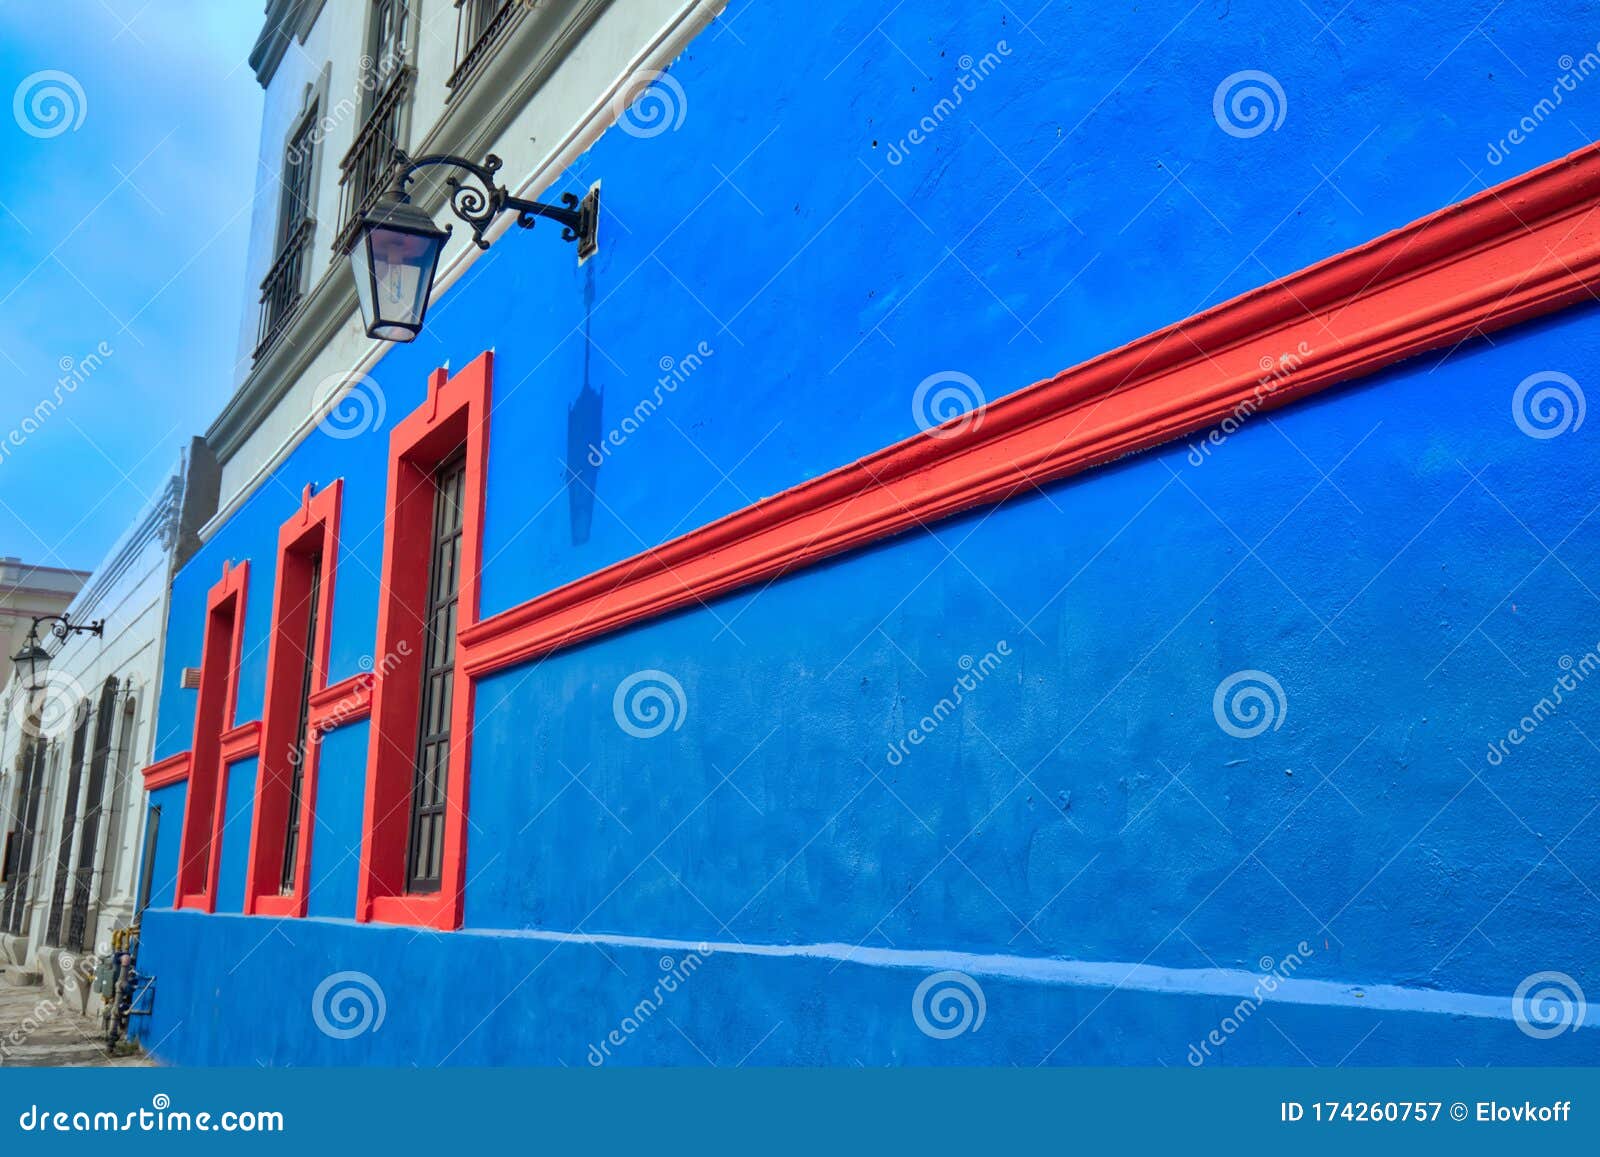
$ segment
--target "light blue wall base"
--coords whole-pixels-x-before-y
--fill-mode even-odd
[[[1405,1011],[1394,1007],[1331,1007],[1270,1000],[1240,1017],[1239,996],[1142,990],[991,975],[967,960],[987,1006],[981,1026],[948,1039],[934,1039],[917,1027],[912,998],[931,968],[845,961],[833,956],[770,956],[684,945],[587,944],[464,932],[447,936],[325,920],[278,921],[165,912],[148,914],[145,935],[148,957],[161,960],[152,1042],[159,1060],[180,1064],[283,1065],[620,1065],[1163,1064],[1305,1064],[1550,1065],[1600,1062],[1600,1028],[1592,1026],[1548,1040],[1532,1040],[1509,1018],[1510,1000],[1502,1000],[1502,1019]],[[340,981],[316,999],[323,980],[346,972],[364,975]],[[335,1033],[370,1027],[344,1040],[319,1028],[318,1012]],[[664,975],[686,976],[670,993],[657,989]],[[338,992],[365,994],[370,1013],[353,1000],[338,1002]],[[1198,1051],[1214,1030],[1224,1035],[1207,1057]]]

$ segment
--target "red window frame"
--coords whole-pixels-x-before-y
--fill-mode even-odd
[[[222,828],[225,816],[226,765],[230,757],[223,735],[232,731],[236,709],[250,564],[246,561],[235,565],[225,562],[222,578],[208,591],[191,759],[174,906],[214,912],[219,869]]]
[[[292,757],[296,743],[306,662],[305,647],[313,582],[312,561],[320,555],[316,627],[310,658],[312,696],[326,689],[343,490],[342,478],[315,495],[307,486],[299,510],[280,527],[259,764],[245,904],[245,913],[285,917],[303,917],[306,912],[321,732],[314,711],[309,712],[302,761],[294,882],[289,894],[280,890],[293,774]]]
[[[390,438],[385,549],[378,616],[376,669],[382,673],[374,685],[356,920],[455,929],[462,921],[473,692],[457,645],[446,791],[443,860],[438,891],[412,894],[406,890],[411,807],[425,651],[424,636],[434,512],[433,472],[465,444],[466,459],[457,633],[478,621],[485,477],[488,450],[493,354],[488,350],[452,378],[443,367],[431,373],[425,402],[396,426]]]

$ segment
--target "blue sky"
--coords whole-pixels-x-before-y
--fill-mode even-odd
[[[260,0],[51,0],[0,6],[0,552],[39,564],[92,569],[168,476],[190,435],[202,433],[231,393],[242,312],[249,294],[243,280],[262,94],[245,60],[264,15]]]

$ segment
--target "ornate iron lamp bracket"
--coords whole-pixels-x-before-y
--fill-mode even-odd
[[[481,250],[490,248],[483,235],[503,211],[510,210],[518,214],[517,225],[530,229],[541,216],[563,225],[562,240],[577,243],[580,262],[593,254],[597,248],[599,186],[580,199],[574,192],[563,193],[560,206],[513,197],[494,177],[504,164],[498,156],[489,153],[481,164],[450,154],[433,154],[414,159],[401,152],[396,156],[392,189],[398,200],[409,201],[409,187],[420,169],[445,165],[462,172],[444,179],[453,213],[472,228],[475,243]]]
[[[104,620],[97,620],[84,624],[74,624],[67,614],[40,616],[34,618],[30,637],[35,637],[42,623],[51,623],[48,633],[63,641],[72,634],[85,633],[98,637],[103,637]]]
[[[11,656],[12,662],[18,666],[27,663],[29,680],[28,690],[32,692],[43,689],[37,684],[40,665],[47,666],[53,657],[41,647],[40,627],[49,623],[46,633],[63,641],[75,634],[86,634],[103,638],[104,619],[84,624],[73,623],[68,615],[64,613],[57,615],[34,616],[24,647],[16,654]]]

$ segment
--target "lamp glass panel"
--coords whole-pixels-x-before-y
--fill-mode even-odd
[[[368,232],[367,241],[371,256],[377,318],[380,323],[419,327],[426,309],[433,271],[441,240],[378,225]]]

